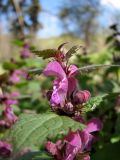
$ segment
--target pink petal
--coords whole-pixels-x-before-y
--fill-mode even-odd
[[[65,155],[63,160],[74,160],[74,159],[76,156],[79,150],[79,148],[71,145],[72,144],[67,143],[66,146],[65,151]]]
[[[89,140],[89,136],[90,134],[86,131],[83,131],[79,132],[81,139],[82,145],[80,151],[81,149],[81,152],[85,151],[83,150],[86,149],[87,144],[88,146]]]
[[[45,147],[49,153],[51,153],[53,155],[57,155],[58,150],[57,149],[56,144],[52,143],[53,142],[48,141],[46,145],[45,146]]]
[[[15,97],[20,96],[20,93],[17,91],[15,91],[11,93],[10,96]]]
[[[45,76],[55,76],[61,79],[64,79],[62,78],[66,77],[66,75],[60,64],[56,61],[48,63],[48,65],[47,66],[43,72]]]
[[[5,104],[9,106],[10,105],[14,105],[18,104],[18,101],[16,100],[11,99],[7,99],[5,102]]]
[[[60,104],[62,107],[64,105],[67,93],[68,87],[68,80],[65,78],[61,80],[57,79],[59,80],[55,80],[54,84],[53,91],[51,98],[50,102],[51,100],[51,104],[56,104],[56,105]]]
[[[52,106],[54,106],[60,104],[60,97],[57,89],[53,91],[50,101]]]
[[[78,68],[74,65],[70,65],[69,70],[68,68],[69,73],[68,77],[69,75],[69,77],[74,76],[78,73]]]
[[[95,137],[93,135],[89,134],[89,140],[85,147],[86,151],[90,151],[93,143],[95,142]]]
[[[87,124],[87,128],[85,130],[89,132],[89,133],[94,132],[101,130],[103,125],[101,121],[99,120],[101,119],[95,118],[91,119]]]
[[[68,90],[69,94],[73,93],[77,88],[77,84],[78,84],[77,80],[73,77],[69,77],[68,80]]]
[[[85,156],[83,160],[90,160],[90,156],[88,155],[86,156]]]
[[[78,131],[76,132],[69,132],[69,134],[65,137],[65,141],[66,141],[73,146],[81,148],[82,142],[81,143],[81,138],[79,132]]]
[[[7,124],[10,126],[16,122],[17,121],[17,117],[14,113],[11,107],[10,106],[6,106],[5,111],[4,109],[3,115]]]

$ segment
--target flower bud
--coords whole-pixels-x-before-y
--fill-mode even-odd
[[[85,90],[81,91],[79,91],[73,94],[73,103],[77,105],[79,104],[86,103],[89,99],[91,95],[89,91]]]
[[[6,158],[10,157],[12,151],[12,147],[11,144],[8,143],[4,141],[0,141],[0,157]]]

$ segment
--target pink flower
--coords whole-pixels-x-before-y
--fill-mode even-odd
[[[76,66],[72,65],[69,66],[67,70],[66,71],[66,67],[61,66],[61,64],[56,61],[52,62],[50,62],[45,69],[43,73],[45,74],[43,75],[50,76],[55,76],[57,78],[53,83],[53,91],[51,97],[50,102],[52,106],[56,106],[61,105],[59,106],[64,107],[65,101],[67,97],[67,94],[70,94],[76,89],[77,83],[76,79],[74,77],[77,73],[78,70]]]
[[[9,158],[12,152],[12,148],[11,144],[10,144],[5,141],[0,141],[0,157],[5,158]]]
[[[102,127],[101,121],[98,119],[93,119],[89,121],[86,128],[82,131],[78,131],[74,132],[70,131],[66,137],[65,136],[63,141],[57,141],[57,143],[55,144],[49,141],[46,145],[46,149],[57,159],[55,160],[77,160],[75,159],[79,157],[79,159],[84,160],[90,160],[89,152],[90,152],[93,141],[94,143],[94,138],[92,134],[90,133],[94,132],[99,131]]]
[[[2,119],[0,121],[0,127],[10,128],[17,120],[17,116],[15,115],[11,106],[6,106],[3,112],[2,113]]]
[[[21,54],[21,58],[29,58],[31,55],[31,53],[29,49],[29,45],[27,44],[26,43],[20,53]]]
[[[17,117],[14,113],[12,108],[11,105],[16,104],[18,104],[18,101],[15,99],[12,98],[16,96],[16,97],[20,94],[17,92],[13,92],[10,94],[5,94],[4,96],[2,95],[1,94],[0,98],[3,104],[5,104],[5,107],[2,113],[2,119],[0,121],[0,125],[1,127],[5,127],[9,128],[10,127],[17,121]]]
[[[5,122],[6,127],[10,127],[17,121],[17,117],[14,113],[12,107],[8,106],[6,106],[2,114],[3,116],[3,118]]]
[[[18,69],[17,69],[13,71],[11,75],[9,81],[10,79],[10,83],[11,82],[14,84],[19,83],[21,80],[21,78],[25,78],[26,80],[27,74],[26,75],[25,71]]]
[[[18,100],[14,98],[16,98],[21,94],[18,92],[13,92],[11,93],[7,93],[3,95],[0,95],[0,101],[7,106],[11,105],[15,105],[18,104]]]

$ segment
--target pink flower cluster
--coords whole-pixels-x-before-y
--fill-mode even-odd
[[[57,160],[76,160],[77,158],[81,160],[90,160],[90,156],[89,155],[92,145],[92,144],[95,140],[95,138],[91,133],[98,131],[102,128],[102,125],[100,120],[98,119],[92,119],[87,123],[87,127],[82,131],[79,131],[79,130],[75,132],[70,131],[64,138],[63,140],[59,140],[55,143],[48,141],[45,147],[46,147],[47,151],[52,154],[55,158]]]
[[[17,118],[17,116],[15,115],[11,106],[12,105],[18,104],[18,101],[15,99],[14,98],[20,95],[19,94],[18,92],[12,92],[11,94],[1,95],[0,98],[0,103],[1,101],[4,105],[4,109],[2,113],[2,119],[0,121],[0,126],[5,128],[9,128],[10,127],[16,122]]]
[[[7,93],[3,95],[0,95],[0,103],[4,104],[4,109],[2,113],[2,116],[0,120],[0,127],[5,129],[9,128],[16,122],[18,118],[17,117],[14,113],[11,105],[19,104],[17,103],[19,102],[15,99],[14,98],[19,96],[20,95],[19,92],[13,92],[11,93]],[[0,157],[4,158],[8,158],[10,157],[12,152],[12,148],[11,144],[8,143],[8,142],[0,140]]]
[[[89,91],[83,90],[85,91],[79,91],[77,85],[78,87],[78,83],[76,78],[75,77],[78,73],[78,68],[74,65],[65,66],[65,65],[60,63],[57,61],[53,61],[48,64],[43,73],[47,76],[55,76],[56,78],[53,83],[53,89],[52,91],[48,91],[47,95],[53,110],[56,111],[60,112],[61,111],[71,115],[72,114],[78,113],[79,115],[79,106],[84,103],[88,101],[91,95]]]
[[[92,135],[93,132],[100,131],[102,128],[102,124],[100,120],[96,118],[92,119],[86,123],[85,122],[81,114],[82,112],[82,108],[86,102],[90,99],[91,95],[89,91],[87,90],[78,90],[78,82],[76,78],[77,75],[79,71],[77,67],[74,65],[67,65],[69,64],[64,62],[65,56],[64,57],[62,52],[60,57],[60,53],[56,56],[54,61],[48,63],[47,67],[45,68],[43,72],[45,76],[53,76],[56,78],[53,82],[53,88],[47,92],[47,97],[50,102],[52,110],[61,115],[66,115],[77,121],[81,122],[79,123],[84,123],[87,127],[82,131],[78,130],[74,132],[73,131],[69,131],[69,133],[65,136],[63,140],[59,140],[55,143],[48,141],[45,146],[48,152],[52,154],[56,160],[78,160],[76,159],[85,160],[90,160],[90,153],[92,146],[92,145],[96,138]]]

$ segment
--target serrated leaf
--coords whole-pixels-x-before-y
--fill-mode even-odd
[[[61,50],[64,46],[64,45],[68,43],[69,42],[64,42],[66,43],[61,43],[63,44],[59,45],[58,50]]]
[[[100,96],[92,97],[85,105],[83,109],[84,112],[88,112],[92,111],[98,107],[103,100],[103,98],[107,95],[104,95]]]
[[[120,65],[115,65],[114,64],[112,65],[113,64],[109,65],[105,64],[107,65],[101,64],[97,65],[90,65],[82,67],[79,68],[79,72],[84,74],[85,73],[90,72],[94,70],[102,68],[115,67],[120,67]]]
[[[75,46],[73,46],[66,54],[66,59],[69,59],[73,54],[77,53],[77,51],[82,47],[77,45]]]
[[[75,130],[79,129],[80,130],[84,129],[86,127],[84,125],[78,122],[77,122],[70,118],[65,116],[60,116],[56,114],[52,113],[48,113],[44,114],[24,114],[20,117],[18,121],[13,127],[10,131],[9,134],[8,139],[10,139],[12,144],[13,144],[14,152],[15,153],[19,151],[24,148],[28,147],[32,149],[33,150],[38,150],[39,147],[42,147],[45,142],[47,138],[51,139],[56,137],[58,135],[66,135],[69,130],[70,129]]]
[[[94,110],[99,107],[104,100],[107,100],[112,99],[118,96],[119,94],[120,96],[120,93],[118,92],[112,92],[114,93],[110,93],[98,96],[90,98],[90,99],[85,105],[83,109],[84,112],[89,112]]]
[[[49,58],[54,57],[57,52],[57,50],[55,49],[47,49],[45,50],[35,51],[31,51],[34,53],[38,56],[44,58],[42,59],[46,59]]]
[[[30,152],[23,155],[24,156],[17,157],[14,159],[12,160],[52,160],[54,159],[45,152]]]

